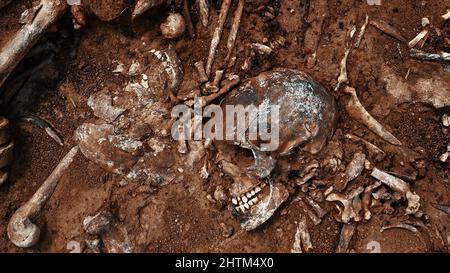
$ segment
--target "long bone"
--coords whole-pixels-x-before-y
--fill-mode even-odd
[[[60,162],[49,176],[31,198],[14,213],[9,222],[7,229],[7,234],[12,243],[18,247],[25,248],[34,246],[39,241],[40,229],[31,221],[39,215],[44,205],[52,195],[60,179],[74,159],[78,151],[78,146],[74,146]]]
[[[373,132],[379,136],[386,141],[394,145],[400,146],[403,144],[399,140],[388,131],[374,118],[371,115],[364,107],[359,100],[356,93],[355,89],[349,86],[345,87],[344,92],[350,95],[350,99],[345,107],[346,110],[352,118],[366,126]]]
[[[0,88],[3,84],[9,75],[28,52],[32,48],[49,26],[56,22],[66,11],[68,6],[67,6],[66,1],[56,0],[41,0],[41,7],[30,24],[25,24],[18,32],[0,51]]]
[[[411,191],[407,183],[401,179],[387,173],[378,169],[379,168],[374,168],[371,174],[371,176],[377,179],[381,182],[389,187],[393,190],[405,196],[408,201],[408,206],[406,210],[406,214],[414,214],[419,210],[420,206],[420,197],[416,194]]]
[[[211,43],[208,57],[206,65],[206,73],[208,77],[210,76],[212,67],[216,53],[217,48],[219,44],[222,34],[224,25],[226,20],[231,3],[231,0],[224,0],[222,3],[218,21],[217,25],[215,29]]]
[[[228,63],[228,68],[229,66],[230,68],[230,63],[227,62],[229,62],[230,61],[231,55],[235,46],[235,43],[239,28],[244,7],[245,1],[243,0],[239,0],[238,5],[235,12],[233,21],[229,36],[227,42],[227,54],[225,58],[225,63],[227,63]]]
[[[199,10],[201,21],[203,26],[206,28],[209,22],[209,10],[208,1],[206,0],[198,0]]]

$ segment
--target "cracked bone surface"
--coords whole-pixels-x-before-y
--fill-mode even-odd
[[[0,87],[2,86],[8,76],[25,56],[28,52],[35,44],[47,29],[61,17],[66,11],[68,7],[66,1],[54,0],[42,0],[40,4],[42,6],[34,17],[32,21],[22,26],[20,30],[0,49]]]
[[[366,126],[373,132],[379,136],[386,141],[394,145],[399,146],[403,144],[394,136],[388,131],[374,118],[371,115],[364,107],[359,100],[356,93],[355,89],[347,85],[344,92],[350,95],[350,99],[345,106],[346,110],[352,118]]]
[[[415,193],[411,192],[410,188],[408,183],[407,183],[401,179],[387,173],[377,168],[374,168],[371,174],[371,176],[377,179],[381,182],[386,185],[393,190],[401,194],[406,198],[408,202],[408,206],[406,209],[406,214],[414,214],[419,210],[420,206],[420,197]]]
[[[17,210],[10,219],[7,229],[7,233],[8,237],[14,245],[23,248],[32,247],[38,242],[40,234],[40,229],[32,222],[40,213],[45,204],[52,195],[59,181],[74,159],[78,151],[78,146],[75,146],[69,151],[56,167],[47,179],[43,183],[30,199]]]

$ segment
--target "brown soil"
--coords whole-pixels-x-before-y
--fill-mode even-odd
[[[193,63],[207,58],[210,41],[219,13],[220,1],[214,1],[208,28],[201,25],[195,1],[189,1],[197,36],[191,40],[187,33],[177,40],[166,40],[160,35],[159,25],[169,10],[182,12],[179,1],[170,6],[155,8],[134,22],[130,22],[130,9],[125,10],[121,16],[110,22],[101,21],[92,14],[88,17],[88,25],[77,31],[73,30],[70,15],[65,16],[40,42],[53,41],[57,46],[55,56],[39,75],[30,79],[8,105],[0,107],[0,114],[11,119],[16,150],[9,181],[0,188],[0,252],[67,252],[68,241],[80,242],[82,250],[87,251],[85,240],[96,238],[85,233],[82,223],[85,217],[107,209],[114,213],[117,231],[111,231],[109,235],[126,234],[135,252],[290,252],[301,210],[294,200],[297,190],[293,190],[289,201],[264,225],[252,232],[243,232],[227,207],[211,202],[207,196],[213,196],[217,185],[230,185],[230,178],[221,176],[213,160],[215,149],[209,151],[212,166],[207,182],[198,176],[203,160],[192,172],[184,171],[172,182],[157,189],[133,183],[121,184],[121,177],[109,173],[87,160],[79,153],[36,221],[42,232],[39,244],[31,249],[18,249],[8,239],[6,229],[9,219],[16,209],[30,198],[68,150],[75,144],[73,135],[76,128],[94,117],[86,102],[90,95],[105,88],[122,89],[129,80],[128,76],[112,74],[118,60],[126,65],[137,59],[144,42],[148,49],[163,49],[170,45],[176,50],[183,64],[185,75],[181,90],[185,90],[192,86],[197,76]],[[391,215],[379,209],[370,221],[358,223],[357,230],[350,244],[351,251],[366,252],[370,241],[379,242],[382,252],[432,252],[449,250],[450,222],[448,215],[432,207],[431,203],[450,204],[449,165],[438,160],[450,141],[450,132],[442,126],[441,117],[447,109],[436,110],[430,105],[418,102],[397,103],[387,94],[381,72],[382,66],[388,66],[397,77],[404,77],[411,68],[407,83],[415,84],[418,79],[439,75],[450,86],[450,77],[440,64],[415,61],[409,58],[407,46],[369,25],[360,48],[352,51],[348,63],[350,84],[355,87],[364,106],[402,142],[403,146],[422,153],[426,169],[409,166],[407,155],[385,142],[348,116],[343,107],[347,97],[333,92],[339,107],[338,134],[352,133],[372,142],[387,152],[386,159],[375,164],[382,169],[408,172],[412,170],[420,174],[411,187],[420,197],[425,216],[414,221],[424,221],[428,230],[419,235],[397,228],[380,233],[382,223],[410,220],[399,207]],[[317,64],[311,70],[307,67],[303,44],[308,25],[305,21],[305,3],[314,1],[297,0],[247,2],[236,44],[237,62],[233,70],[242,80],[278,66],[306,71],[332,91],[339,75],[339,64],[345,50],[345,38],[351,25],[361,26],[366,14],[371,18],[384,20],[396,27],[409,41],[421,30],[421,18],[426,17],[431,21],[431,34],[422,50],[433,52],[443,50],[449,51],[450,25],[441,19],[447,8],[445,1],[436,0],[424,1],[395,0],[383,1],[383,6],[368,6],[365,1],[340,0],[328,1],[328,15],[325,19],[317,53]],[[314,252],[334,252],[337,246],[342,225],[333,218],[336,210],[333,204],[324,201],[323,205],[329,212],[318,226],[308,223]],[[0,48],[20,27],[18,20],[21,13],[36,1],[16,1],[0,11]],[[248,72],[240,70],[246,56],[245,45],[254,42],[262,43],[265,37],[270,41],[280,35],[286,39],[286,44],[268,57],[257,58]],[[66,144],[61,148],[40,128],[18,122],[18,116],[31,113],[47,120],[63,135]],[[231,24],[229,15],[215,61],[214,72],[226,54],[226,42]],[[348,163],[354,152],[363,148],[354,142],[343,141],[344,163]],[[123,11],[115,4],[111,10],[100,4],[97,12],[107,18]],[[375,181],[365,172],[353,185],[367,185]],[[229,238],[224,238],[221,223],[234,227],[235,234]],[[269,19],[263,15],[269,6],[274,9],[275,19]],[[177,167],[183,167],[183,159],[177,155]],[[436,35],[436,27],[442,30],[441,36]],[[170,148],[176,152],[176,142]],[[233,15],[236,2],[229,13]],[[94,5],[99,1],[89,1]]]

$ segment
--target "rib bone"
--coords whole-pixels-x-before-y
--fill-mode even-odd
[[[398,145],[399,146],[403,144],[394,136],[381,125],[378,121],[373,118],[370,114],[364,107],[359,100],[356,93],[356,91],[353,87],[346,86],[345,93],[352,95],[349,101],[345,107],[350,116],[359,122],[363,124],[368,127],[368,128],[386,141],[394,145]]]
[[[41,186],[29,200],[17,210],[11,218],[7,228],[7,233],[9,238],[13,244],[19,247],[25,248],[34,246],[39,241],[40,229],[32,221],[41,211],[46,202],[52,195],[60,179],[74,159],[79,148],[75,145],[56,167],[50,175],[43,183]]]

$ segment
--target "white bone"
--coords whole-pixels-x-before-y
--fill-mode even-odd
[[[7,229],[7,234],[12,243],[19,247],[25,248],[34,246],[39,241],[40,229],[31,221],[39,215],[43,207],[47,201],[52,195],[59,181],[74,159],[78,151],[78,146],[74,146],[60,162],[49,176],[31,198],[14,213],[9,222]]]
[[[401,146],[401,142],[381,125],[378,121],[373,118],[370,114],[363,106],[359,100],[356,94],[356,90],[354,88],[347,86],[344,91],[351,96],[349,101],[345,107],[350,116],[356,120],[366,126],[372,131],[382,138],[386,141],[394,145]]]

